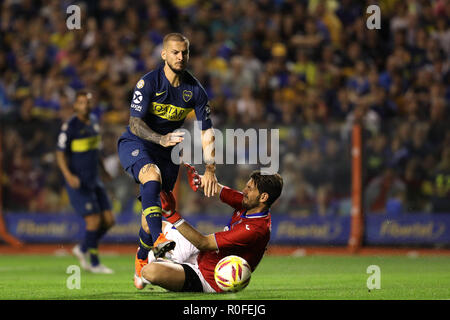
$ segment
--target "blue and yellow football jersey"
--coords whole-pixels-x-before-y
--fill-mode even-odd
[[[137,83],[132,98],[130,116],[137,117],[143,120],[147,126],[157,133],[164,135],[174,131],[182,126],[187,115],[193,110],[202,130],[206,130],[212,127],[212,123],[210,119],[210,110],[206,92],[199,82],[187,71],[182,73],[179,87],[172,87],[165,75],[163,65],[161,67],[144,75]],[[149,163],[155,164],[160,168],[162,179],[162,189],[167,191],[172,190],[177,179],[179,166],[171,161],[171,152],[174,147],[164,147],[158,144],[140,138],[133,134],[128,126],[126,130],[118,140],[118,153],[121,165],[139,184],[139,173],[142,166]]]
[[[69,168],[72,173],[79,177],[82,188],[92,188],[97,184],[98,174],[99,152],[101,144],[101,139],[98,120],[94,115],[90,115],[90,124],[83,123],[78,117],[74,116],[62,125],[58,138],[57,147],[58,150],[65,152]]]
[[[130,114],[131,116],[141,118],[153,131],[164,135],[181,127],[187,115],[194,109],[196,117],[200,124],[202,131],[213,127],[209,117],[210,111],[207,93],[196,78],[187,71],[183,72],[179,87],[173,87],[169,82],[164,73],[163,66],[161,67],[144,75],[137,83],[132,97]]]

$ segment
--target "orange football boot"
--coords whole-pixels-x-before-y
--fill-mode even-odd
[[[161,258],[163,258],[167,252],[174,249],[176,244],[175,241],[167,239],[163,233],[160,233],[159,237],[157,239],[153,245],[153,249],[152,250],[156,259]]]
[[[135,262],[135,267],[134,284],[137,289],[141,290],[147,285],[142,281],[141,276],[141,272],[143,267],[148,264],[148,257],[145,259],[139,259],[136,253]],[[139,247],[138,250],[139,252]]]

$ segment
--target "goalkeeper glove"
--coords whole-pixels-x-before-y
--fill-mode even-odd
[[[197,191],[201,184],[201,179],[195,167],[185,163],[184,165],[187,169],[187,172],[188,182],[192,190],[195,192]]]
[[[172,192],[166,193],[165,191],[161,191],[160,194],[161,201],[162,215],[169,222],[173,224],[177,222],[182,219],[182,218],[178,212],[177,213],[175,209],[176,205],[176,202]]]

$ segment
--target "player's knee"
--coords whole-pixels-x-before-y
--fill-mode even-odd
[[[112,228],[115,224],[115,219],[111,211],[105,211],[103,215],[103,219],[102,223],[104,227],[108,229]]]
[[[154,164],[146,164],[140,169],[139,174],[139,180],[141,184],[144,184],[149,181],[157,181],[161,182],[161,175],[160,170],[158,166]]]
[[[164,271],[162,267],[162,266],[157,263],[150,263],[143,267],[141,274],[145,279],[155,285],[158,285],[163,279],[164,275]]]
[[[101,218],[99,214],[92,214],[85,217],[86,229],[89,230],[94,231],[99,229],[101,225]]]

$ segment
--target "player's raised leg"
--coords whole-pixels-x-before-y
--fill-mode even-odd
[[[142,213],[141,220],[141,227],[139,233],[139,246],[136,254],[135,261],[135,267],[134,284],[136,288],[140,290],[144,288],[146,284],[142,281],[141,277],[141,271],[144,266],[148,264],[149,260],[148,257],[153,245],[153,243],[147,223],[145,216]]]
[[[147,164],[140,169],[139,176],[139,180],[141,184],[140,188],[141,192],[142,209],[142,213],[146,220],[150,236],[151,236],[153,243],[152,249],[156,258],[165,256],[164,253],[174,248],[175,242],[165,238],[161,231],[162,229],[161,204],[160,196],[161,188],[161,174],[157,165],[153,164]]]
[[[163,257],[167,251],[172,250],[175,246],[175,242],[171,240],[166,239],[162,232],[161,204],[160,200],[161,182],[161,174],[157,165],[153,164],[146,164],[140,169],[138,177],[140,184],[140,190],[142,206],[142,221],[139,236],[139,247],[135,261],[135,287],[141,290],[145,285],[139,281],[142,269],[148,262],[148,254],[151,249],[155,257]]]

